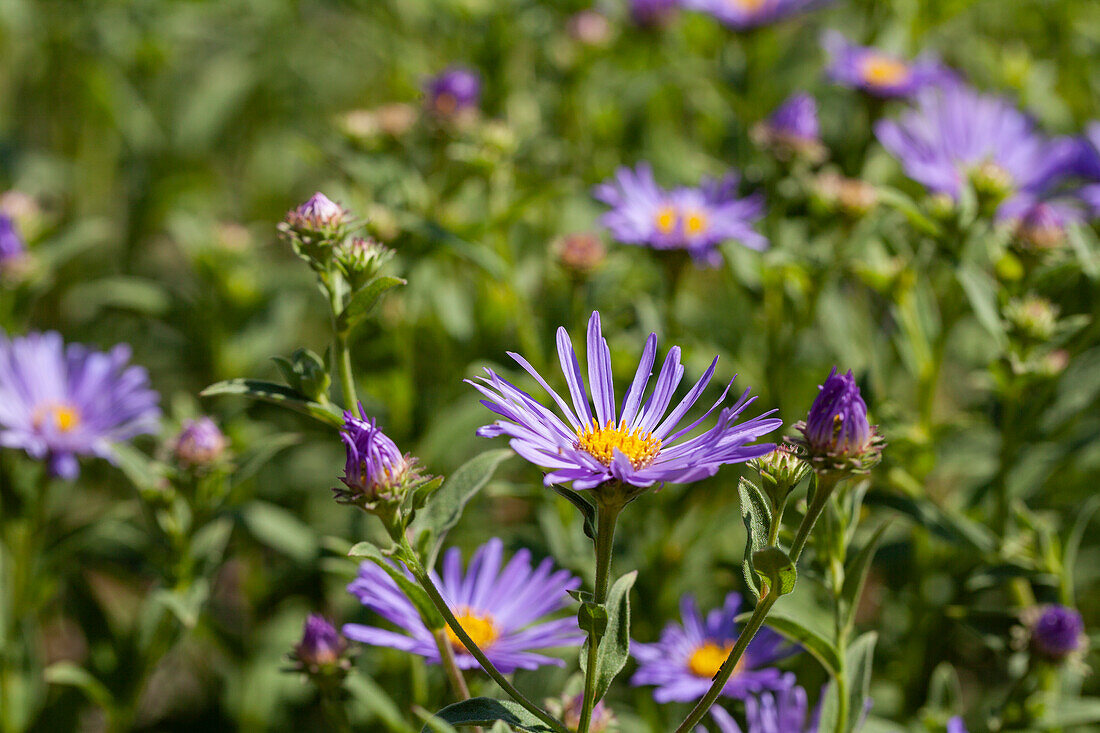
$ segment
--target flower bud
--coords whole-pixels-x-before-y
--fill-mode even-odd
[[[437,117],[447,119],[474,112],[480,103],[481,83],[479,75],[473,70],[458,66],[452,66],[426,82],[425,87],[425,100],[428,111]]]
[[[367,421],[363,405],[358,403],[360,417],[355,417],[349,410],[344,413],[345,423],[341,431],[341,437],[346,449],[345,475],[340,479],[347,488],[334,490],[337,501],[358,506],[373,513],[393,512],[404,499],[406,494],[419,478],[412,456],[402,454],[394,442],[377,427],[375,420]]]
[[[580,232],[567,235],[559,240],[554,247],[559,265],[571,274],[577,277],[585,277],[600,267],[606,259],[607,250],[602,240],[596,235],[590,232]]]
[[[305,621],[301,641],[293,647],[290,657],[297,670],[313,675],[328,676],[332,675],[343,676],[350,668],[350,662],[347,658],[348,642],[333,625],[321,614],[310,614]]]
[[[353,291],[358,290],[376,275],[380,269],[394,254],[393,250],[370,238],[355,237],[344,241],[335,249],[336,260],[349,282]]]
[[[184,468],[193,469],[207,468],[215,464],[223,457],[229,441],[210,417],[202,417],[196,420],[184,420],[181,430],[174,440],[172,446],[173,455],[178,463]]]
[[[1038,296],[1031,295],[1021,298],[1012,300],[1005,306],[1004,315],[1013,329],[1023,339],[1040,343],[1049,341],[1054,335],[1056,330],[1059,311],[1058,307],[1046,299]]]
[[[351,213],[318,191],[308,200],[288,213],[278,228],[281,234],[291,242],[299,256],[316,266],[330,260],[332,246],[343,239],[346,229],[352,222]]]
[[[1004,168],[995,162],[989,161],[972,170],[970,174],[970,180],[975,192],[985,208],[993,209],[1013,192],[1015,184],[1011,174]]]
[[[1065,221],[1055,208],[1046,203],[1040,202],[1031,207],[1018,222],[1014,234],[1014,239],[1019,249],[1029,253],[1041,254],[1058,249],[1065,243],[1066,237]]]
[[[808,455],[817,470],[856,473],[866,472],[880,460],[883,442],[875,427],[870,425],[867,416],[867,408],[851,371],[846,374],[839,374],[835,366],[815,398],[805,421],[801,421],[794,426],[803,434],[798,446]]]
[[[560,718],[568,730],[573,731],[578,730],[583,706],[583,694],[567,695],[560,699],[548,701],[548,708]],[[608,733],[616,722],[614,715],[601,701],[596,703],[592,710],[589,728],[590,733]]]
[[[762,489],[771,500],[773,507],[781,506],[790,492],[811,470],[810,464],[801,459],[791,445],[779,445],[774,451],[749,462],[751,466],[757,470],[761,479]]]
[[[1059,605],[1049,605],[1035,613],[1030,625],[1030,645],[1033,654],[1047,661],[1060,662],[1083,647],[1085,641],[1083,620],[1080,613],[1074,609]]]
[[[754,127],[752,133],[754,141],[760,146],[769,150],[780,160],[800,158],[814,164],[822,162],[827,156],[827,152],[820,138],[816,101],[809,94],[795,94],[774,111],[770,117]]]

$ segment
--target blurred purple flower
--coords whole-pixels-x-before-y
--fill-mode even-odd
[[[571,601],[566,593],[579,587],[580,581],[564,570],[553,571],[553,561],[547,557],[532,571],[529,551],[522,549],[501,569],[503,542],[494,537],[476,550],[463,576],[460,551],[453,547],[444,555],[442,580],[432,571],[431,576],[464,630],[496,667],[505,673],[547,665],[564,666],[562,661],[532,651],[578,645],[585,638],[578,628],[575,616],[545,621],[546,616],[563,608]],[[360,565],[359,576],[347,588],[364,605],[403,630],[406,634],[359,624],[346,624],[342,630],[349,639],[372,645],[391,647],[421,656],[433,663],[439,663],[440,657],[434,638],[411,603],[386,571],[370,561]],[[446,634],[456,653],[456,663],[463,669],[479,668],[478,663],[448,627]]]
[[[173,453],[181,465],[192,467],[207,466],[217,461],[223,454],[228,442],[225,436],[212,419],[205,416],[195,420],[186,420],[172,444]]]
[[[812,162],[819,162],[824,159],[826,151],[820,137],[818,114],[816,101],[811,95],[804,93],[796,93],[783,102],[766,120],[758,124],[754,130],[754,137],[758,143],[773,150],[782,157],[801,156]]]
[[[956,716],[948,720],[946,727],[946,733],[967,733],[962,717]]]
[[[659,482],[688,483],[714,475],[721,465],[747,461],[772,451],[775,444],[747,444],[778,428],[782,421],[762,415],[737,425],[736,418],[753,400],[747,390],[733,406],[722,410],[714,427],[692,438],[675,443],[705,420],[725,400],[729,386],[705,414],[684,428],[676,428],[710,382],[717,363],[717,356],[700,380],[666,418],[665,414],[684,374],[679,347],[673,346],[668,353],[653,391],[644,405],[642,399],[655,363],[657,336],[649,334],[637,371],[617,416],[610,351],[602,335],[599,312],[593,312],[588,325],[587,348],[589,384],[595,409],[591,410],[578,361],[565,328],[558,328],[557,343],[559,357],[572,400],[572,409],[520,354],[508,354],[550,394],[566,421],[487,368],[481,383],[466,380],[488,398],[481,403],[504,419],[479,429],[478,434],[484,437],[509,436],[512,449],[535,465],[550,469],[543,480],[546,485],[571,482],[575,490],[592,489],[615,479],[636,487],[648,487]]]
[[[763,198],[759,195],[737,198],[738,176],[733,172],[719,182],[704,180],[699,188],[679,188],[667,191],[658,185],[648,164],[640,163],[636,169],[620,168],[613,179],[596,186],[593,192],[595,198],[612,207],[600,220],[617,240],[625,244],[644,245],[663,250],[676,249],[686,250],[698,264],[713,266],[721,263],[721,257],[716,245],[733,239],[752,250],[765,250],[768,245],[768,240],[751,227],[763,214]]]
[[[0,212],[0,268],[4,267],[6,263],[20,259],[25,253],[26,249],[24,241],[17,231],[14,220],[5,213]]]
[[[564,701],[560,717],[568,729],[574,731],[578,729],[580,724],[580,717],[583,705],[583,694],[577,694]],[[589,733],[606,733],[615,721],[615,717],[602,701],[595,703],[592,711],[589,728]]]
[[[640,665],[631,680],[633,686],[655,685],[654,698],[658,703],[694,701],[705,694],[738,637],[738,627],[734,620],[741,606],[741,597],[736,593],[729,593],[722,608],[712,610],[704,620],[692,595],[685,595],[681,600],[682,626],[674,623],[667,625],[656,643],[631,643],[631,653]],[[748,699],[752,695],[768,690],[783,691],[789,684],[780,670],[766,666],[797,651],[772,630],[764,628],[759,631],[742,656],[722,692],[725,697]]]
[[[429,110],[442,117],[450,117],[466,110],[476,108],[479,104],[481,92],[481,81],[477,71],[461,66],[452,66],[435,76],[428,79],[425,84],[426,103]]]
[[[305,621],[301,640],[294,648],[291,658],[296,661],[303,671],[315,672],[338,667],[347,650],[348,642],[325,617],[319,614],[310,614]]]
[[[1048,200],[1035,200],[1030,197],[1020,196],[1000,208],[999,214],[1003,219],[1015,221],[1015,238],[1022,248],[1037,253],[1046,252],[1060,247],[1065,241],[1067,227],[1072,223],[1082,221],[1085,217],[1082,202],[1065,197],[1055,198]]]
[[[908,109],[898,120],[881,120],[874,126],[877,137],[890,153],[897,157],[908,175],[934,193],[946,194],[957,200],[968,178],[1003,187],[1011,205],[1011,197],[1018,195],[1040,196],[1071,170],[1079,154],[1079,143],[1069,139],[1050,139],[1036,130],[1032,120],[1004,98],[982,94],[962,83],[951,83],[939,87],[923,89],[917,96],[915,108]]]
[[[743,733],[817,733],[819,726],[820,708],[810,713],[805,690],[795,685],[795,676],[790,673],[783,675],[782,682],[784,686],[774,691],[764,692],[754,697],[748,697],[745,701],[745,706],[747,729]],[[727,711],[716,704],[710,711],[720,733],[742,733],[742,730]]]
[[[956,80],[956,74],[933,57],[926,55],[909,62],[873,47],[854,45],[837,31],[827,31],[822,38],[822,45],[831,60],[826,73],[832,80],[841,85],[862,90],[879,97],[910,97],[924,87]]]
[[[9,339],[0,331],[0,446],[22,449],[34,458],[48,460],[50,471],[56,476],[72,480],[80,474],[76,455],[92,455],[114,461],[112,445],[140,434],[157,432],[159,424],[158,394],[148,387],[148,372],[141,366],[127,366],[131,353],[130,346],[119,344],[106,353],[94,352],[79,344],[65,344],[56,332],[34,333]]]
[[[1045,607],[1031,625],[1031,648],[1037,655],[1052,661],[1061,661],[1081,647],[1084,639],[1084,623],[1081,615],[1077,610],[1064,606],[1055,604]]]
[[[1100,121],[1095,121],[1087,125],[1085,135],[1079,140],[1077,159],[1074,167],[1076,173],[1090,182],[1078,191],[1078,195],[1089,207],[1093,216],[1100,216]]]
[[[789,17],[825,4],[831,0],[682,0],[682,4],[686,7],[710,14],[720,22],[733,30],[742,31],[774,23]]]
[[[680,4],[680,0],[630,0],[630,9],[631,17],[638,26],[649,28],[661,26],[670,20]]]

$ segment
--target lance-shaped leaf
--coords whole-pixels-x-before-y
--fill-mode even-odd
[[[510,701],[478,697],[465,700],[448,706],[437,712],[434,717],[454,727],[468,726],[489,726],[500,720],[515,729],[532,733],[553,733],[554,729],[550,727],[518,703]],[[436,730],[429,721],[423,728],[421,733],[432,733]]]
[[[765,625],[773,629],[787,639],[798,644],[812,655],[825,669],[834,678],[841,668],[840,654],[832,642],[821,632],[812,628],[811,624],[805,623],[790,609],[783,610],[773,609],[766,618]],[[751,618],[753,612],[745,612],[736,617],[736,623],[743,624]]]
[[[786,595],[793,591],[797,578],[797,572],[794,564],[785,552],[777,547],[769,546],[752,554],[752,563],[757,573],[767,578],[768,586],[777,590],[779,595]]]
[[[200,396],[207,397],[221,395],[236,395],[277,405],[294,410],[335,427],[341,427],[344,422],[343,415],[336,407],[309,400],[306,396],[286,386],[259,380],[238,378],[219,382],[209,386],[200,392]]]
[[[402,569],[398,567],[373,544],[369,542],[359,542],[349,550],[348,556],[367,559],[373,562],[381,568],[391,577],[414,606],[429,629],[440,629],[446,626],[445,621],[425,591],[405,573]]]
[[[597,647],[595,682],[595,699],[597,703],[605,695],[613,680],[625,666],[629,657],[630,608],[629,603],[629,594],[637,577],[637,571],[631,571],[618,579],[610,589],[605,607],[607,611],[607,621],[604,634]],[[580,653],[580,664],[582,672],[587,672],[587,656],[588,642],[586,641]]]
[[[337,319],[337,329],[343,333],[349,333],[367,317],[376,305],[384,293],[395,287],[406,284],[406,279],[390,276],[380,276],[373,279],[354,294]]]
[[[753,555],[766,546],[770,533],[772,518],[768,500],[761,490],[753,482],[741,477],[738,487],[742,517],[746,528],[746,547],[743,565],[745,579],[750,588],[758,597],[762,595],[761,591],[763,578],[758,575],[758,571],[754,566]]]
[[[430,568],[434,566],[446,535],[458,522],[465,506],[489,481],[499,464],[514,454],[508,449],[485,451],[461,466],[445,480],[441,488],[436,491],[423,509],[419,511],[410,527],[415,546],[425,551],[425,567]]]
[[[861,728],[867,714],[867,703],[870,698],[870,685],[874,648],[877,641],[877,633],[868,631],[853,642],[845,656],[845,670],[847,674],[848,702],[848,714],[846,724],[843,728],[844,733],[853,733]],[[825,693],[820,720],[819,731],[836,731],[839,714],[839,700],[836,683],[834,681],[829,683]]]
[[[845,577],[842,589],[842,598],[846,604],[846,616],[843,627],[847,634],[853,628],[859,600],[864,588],[869,570],[883,534],[893,520],[884,521],[860,551],[848,564],[845,570]]]
[[[596,533],[595,527],[596,515],[596,510],[595,506],[578,492],[566,487],[554,484],[549,487],[550,489],[566,499],[581,512],[584,519],[584,524],[583,526],[585,535],[594,541]]]

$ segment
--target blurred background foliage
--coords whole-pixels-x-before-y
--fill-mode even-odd
[[[762,409],[778,406],[787,426],[800,418],[832,364],[854,369],[892,447],[872,482],[879,506],[920,505],[887,532],[859,621],[881,633],[873,689],[877,719],[917,722],[941,661],[955,665],[969,707],[1004,679],[1011,638],[1000,580],[978,560],[984,529],[974,523],[991,482],[1003,479],[1044,525],[1025,537],[1064,536],[1100,472],[1100,353],[1095,261],[1047,268],[1038,287],[1067,314],[1092,318],[1063,348],[1073,357],[1060,375],[1020,394],[1010,422],[999,399],[995,339],[972,314],[952,327],[943,369],[928,391],[888,295],[901,282],[913,288],[916,318],[938,328],[940,280],[903,254],[913,237],[896,211],[856,220],[813,212],[787,195],[773,160],[752,145],[747,131],[794,90],[814,92],[836,171],[918,194],[869,133],[884,106],[824,81],[818,36],[826,26],[906,54],[932,50],[982,88],[1010,92],[1051,133],[1074,134],[1100,113],[1100,4],[1087,0],[852,0],[749,34],[735,35],[704,15],[685,13],[664,29],[636,29],[620,2],[598,4],[611,20],[607,43],[589,46],[568,35],[568,19],[588,4],[562,0],[105,1],[0,0],[0,187],[32,195],[41,208],[23,223],[34,258],[30,273],[0,291],[0,326],[9,331],[57,329],[70,340],[103,346],[128,341],[165,399],[167,438],[180,419],[202,412],[215,415],[233,440],[238,465],[224,525],[225,556],[178,622],[189,629],[152,669],[141,669],[137,611],[172,552],[142,531],[139,503],[119,469],[97,464],[53,503],[62,558],[37,647],[45,661],[72,660],[133,700],[135,726],[148,729],[322,729],[313,694],[297,677],[279,671],[309,609],[322,609],[341,621],[367,618],[343,587],[356,571],[345,550],[376,528],[330,499],[344,455],[330,431],[268,406],[194,396],[214,381],[245,375],[279,381],[271,355],[327,347],[327,312],[308,272],[273,230],[285,211],[320,189],[366,219],[368,231],[398,251],[390,270],[409,279],[352,344],[360,395],[391,436],[435,473],[447,473],[490,444],[472,434],[489,417],[462,380],[486,365],[515,377],[504,351],[516,350],[553,373],[553,332],[562,323],[576,335],[591,308],[600,308],[621,379],[650,329],[684,348],[689,378],[720,353],[717,377],[755,388]],[[558,237],[593,227],[601,210],[589,190],[620,166],[644,160],[668,186],[739,168],[749,190],[765,190],[770,212],[761,227],[774,246],[762,256],[729,244],[721,269],[684,271],[677,282],[645,251],[611,244],[606,263],[590,277],[574,277],[554,259]],[[738,588],[744,537],[734,497],[736,469],[690,487],[669,487],[632,507],[618,538],[617,569],[639,568],[634,638],[653,641],[688,591],[707,609]],[[536,469],[512,459],[468,511],[451,540],[469,550],[491,532],[585,574],[589,550],[569,505],[544,493]],[[400,706],[432,707],[445,695],[442,675],[403,653],[374,648],[359,655],[353,716],[364,730],[382,730],[387,711],[377,684]],[[452,63],[472,65],[483,77],[482,117],[449,130],[421,114],[422,80]],[[40,687],[35,730],[97,729],[97,713],[79,687]],[[1072,578],[1088,628],[1100,626],[1100,542],[1088,531]],[[642,691],[620,683],[610,700],[630,729],[668,729],[676,718]],[[805,654],[788,664],[812,691],[825,676]],[[26,466],[9,451],[0,455],[5,477],[18,482]],[[532,690],[566,672],[520,673]],[[1053,601],[1055,584],[1032,567],[1029,577]],[[1003,449],[1013,434],[1010,473]]]

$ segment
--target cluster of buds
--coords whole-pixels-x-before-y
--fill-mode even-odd
[[[363,142],[370,142],[382,136],[400,138],[412,129],[419,117],[418,111],[414,106],[402,103],[390,103],[371,109],[359,109],[346,112],[338,118],[337,124],[348,137]]]
[[[302,637],[299,643],[295,645],[289,656],[292,665],[292,670],[304,673],[320,683],[342,680],[350,669],[349,644],[339,631],[324,616],[317,614],[310,614],[305,621]]]
[[[1087,639],[1081,614],[1077,610],[1061,605],[1054,604],[1046,606],[1029,609],[1024,618],[1028,631],[1029,647],[1033,656],[1043,661],[1059,665],[1084,650]]]
[[[586,277],[599,268],[605,262],[607,250],[603,242],[596,234],[589,232],[579,232],[564,236],[557,242],[553,248],[560,266],[572,276],[579,279]]]
[[[795,428],[801,432],[801,437],[792,439],[801,454],[810,461],[817,472],[836,472],[842,474],[865,473],[879,462],[885,443],[876,426],[869,425],[866,405],[851,371],[846,374],[839,374],[835,366],[829,377],[820,388],[805,420],[796,423]]]
[[[206,416],[184,422],[180,431],[171,443],[172,455],[181,468],[191,471],[204,471],[216,466],[225,458],[228,440],[213,420]]]
[[[850,218],[857,219],[867,215],[878,205],[879,197],[877,189],[871,184],[859,179],[849,178],[833,172],[826,172],[817,176],[813,183],[812,202],[821,209],[829,213],[838,212]]]
[[[394,251],[372,238],[354,237],[343,241],[335,248],[335,259],[342,272],[347,279],[353,291],[359,289],[376,276],[383,265],[391,259]]]
[[[782,507],[790,493],[811,471],[811,465],[798,456],[795,448],[787,444],[781,444],[773,451],[748,463],[758,472],[761,480],[761,489],[769,499],[773,509]]]
[[[333,248],[337,243],[342,242],[353,220],[351,213],[318,191],[304,203],[288,212],[283,222],[278,225],[278,230],[292,245],[298,255],[308,262],[316,269],[322,269],[330,261]]]
[[[752,133],[753,140],[757,145],[770,151],[780,160],[802,160],[813,165],[819,164],[827,158],[828,152],[820,138],[816,100],[808,94],[795,94],[772,113],[770,117],[754,126]]]

